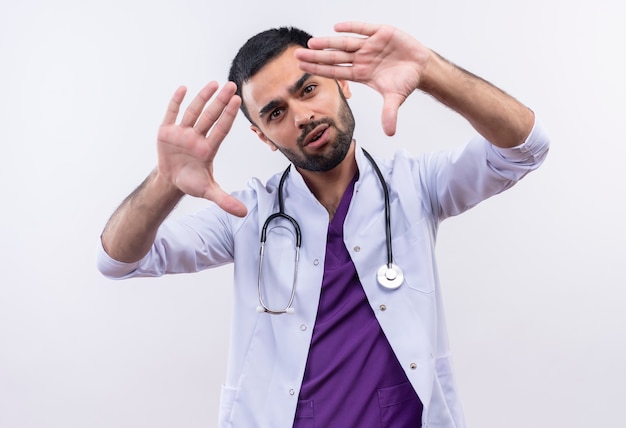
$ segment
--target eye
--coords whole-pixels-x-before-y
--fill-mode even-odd
[[[271,121],[275,120],[281,117],[283,110],[282,108],[278,108],[274,110],[268,115],[268,119]]]
[[[317,85],[315,84],[312,84],[305,86],[302,91],[303,95],[307,95],[314,91]]]

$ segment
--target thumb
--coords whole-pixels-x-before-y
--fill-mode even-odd
[[[396,130],[398,110],[405,98],[397,94],[385,94],[383,97],[383,103],[382,116],[381,118],[383,130],[387,136],[392,136],[395,134]]]
[[[221,188],[217,188],[212,191],[208,192],[204,195],[204,198],[215,202],[221,209],[230,214],[234,215],[238,217],[244,217],[247,213],[247,209],[245,205],[239,200],[233,196],[225,192]]]

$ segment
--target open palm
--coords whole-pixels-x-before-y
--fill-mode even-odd
[[[421,73],[427,65],[430,51],[409,35],[391,26],[352,22],[336,24],[334,29],[338,32],[354,33],[366,37],[348,36],[322,37],[309,39],[309,49],[298,49],[295,56],[301,61],[300,66],[303,71],[330,78],[348,80],[368,85],[382,95],[384,101],[382,117],[383,129],[389,136],[395,133],[398,109],[405,100],[419,85]]]
[[[180,124],[175,123],[187,89],[181,86],[172,97],[162,124],[159,129],[157,141],[158,159],[158,173],[186,194],[211,200],[231,214],[242,216],[246,214],[246,208],[242,203],[222,190],[213,175],[213,162],[221,144],[231,128],[241,102],[240,98],[234,95],[236,87],[232,82],[227,83],[210,103],[209,102],[218,89],[217,82],[211,82],[202,89],[184,112]]]

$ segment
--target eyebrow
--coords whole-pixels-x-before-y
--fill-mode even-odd
[[[290,88],[289,86],[288,92],[292,95],[299,91],[303,87],[305,82],[311,77],[311,73],[304,73]],[[278,99],[273,99],[263,107],[259,111],[258,115],[260,119],[261,118],[270,111],[277,107],[282,102]]]

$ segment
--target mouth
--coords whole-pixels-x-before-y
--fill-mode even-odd
[[[311,144],[315,145],[315,143],[321,142],[324,138],[327,133],[326,131],[330,128],[328,124],[321,124],[316,126],[312,131],[308,133],[303,142],[303,146],[305,147]]]

